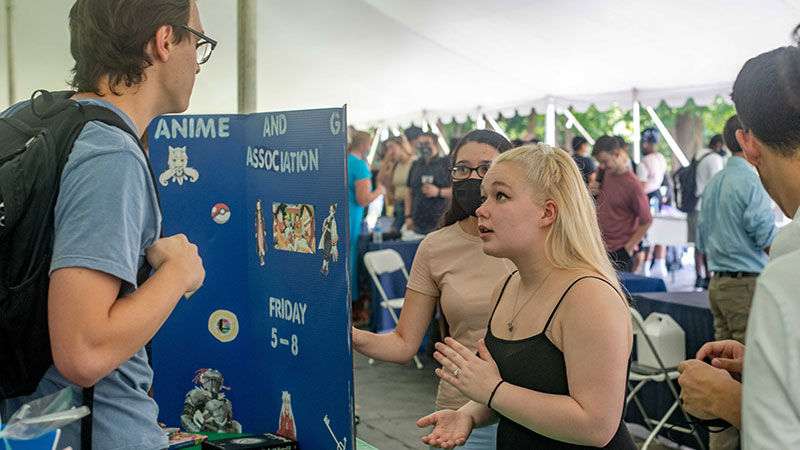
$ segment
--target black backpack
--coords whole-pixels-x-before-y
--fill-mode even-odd
[[[697,188],[696,177],[697,168],[700,162],[712,153],[709,152],[698,160],[693,157],[689,165],[681,168],[673,174],[673,178],[675,193],[675,206],[681,211],[687,213],[693,212],[695,209],[701,194],[696,192]]]
[[[52,248],[54,212],[62,171],[75,141],[87,122],[95,120],[120,128],[130,134],[139,142],[138,137],[116,113],[100,106],[84,105],[70,99],[74,92],[68,91],[57,92],[35,91],[30,103],[9,117],[0,119],[0,362],[0,400],[31,394],[35,389],[52,362],[47,317],[47,302]],[[138,276],[140,282],[146,279],[151,268],[146,264],[140,270]],[[154,186],[155,179],[147,158]]]

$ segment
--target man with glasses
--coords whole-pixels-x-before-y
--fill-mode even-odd
[[[92,447],[99,449],[166,449],[168,440],[156,422],[158,407],[148,395],[153,376],[144,347],[169,316],[183,294],[200,288],[205,274],[197,249],[183,234],[159,239],[161,222],[156,190],[151,180],[146,157],[132,136],[121,129],[99,122],[88,122],[77,139],[62,174],[55,211],[53,256],[50,268],[48,313],[53,363],[31,396],[7,400],[1,405],[4,419],[24,402],[69,387],[80,393],[80,388],[94,386]],[[77,0],[69,14],[72,54],[75,61],[72,84],[78,91],[72,98],[83,105],[99,105],[116,113],[138,136],[144,133],[152,119],[161,114],[186,111],[199,65],[206,62],[217,43],[204,35],[195,0]],[[59,446],[81,449],[80,422],[64,426]],[[146,260],[156,270],[153,276],[137,287],[137,272]],[[25,101],[0,114],[5,117],[27,106]]]

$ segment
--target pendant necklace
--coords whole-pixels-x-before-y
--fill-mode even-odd
[[[535,295],[556,268],[553,268],[542,281],[533,292],[522,305],[519,310],[516,309],[519,297],[519,293],[521,285],[521,278],[519,283],[515,300],[514,306],[512,310],[513,316],[507,324],[508,331],[512,332],[514,328],[514,321],[518,315],[530,301]]]

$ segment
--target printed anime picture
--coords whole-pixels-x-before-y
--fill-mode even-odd
[[[320,271],[326,277],[329,271],[329,265],[331,258],[335,263],[338,259],[338,242],[339,238],[335,218],[335,214],[337,207],[337,203],[331,202],[329,209],[329,215],[324,219],[318,248],[323,251],[323,258],[322,267]]]
[[[309,204],[292,204],[273,202],[273,241],[275,249],[303,253],[315,253],[315,224],[314,207]]]

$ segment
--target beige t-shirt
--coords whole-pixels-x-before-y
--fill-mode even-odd
[[[408,288],[420,293],[440,299],[441,310],[449,326],[450,336],[467,347],[473,352],[477,352],[477,341],[485,336],[492,305],[491,293],[499,280],[515,269],[510,261],[489,256],[483,253],[481,239],[465,232],[457,222],[427,235],[420,244],[413,261]],[[469,400],[450,384],[440,381],[436,402],[437,409],[458,409]]]
[[[392,183],[394,187],[394,197],[403,200],[406,194],[407,184],[410,168],[414,161],[411,157],[407,162],[398,162],[393,171]]]

